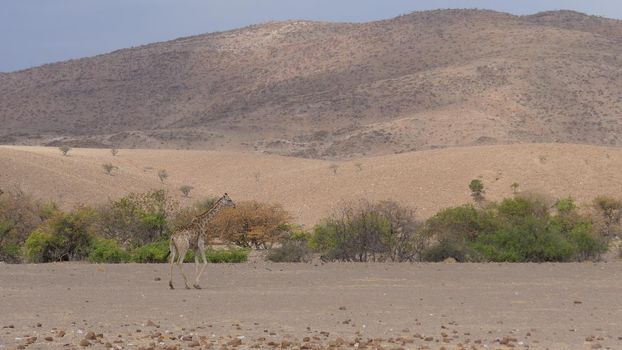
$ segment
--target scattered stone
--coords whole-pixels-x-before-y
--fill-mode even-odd
[[[574,304],[582,304],[582,301],[576,300],[575,299]]]
[[[79,345],[83,347],[87,347],[91,345],[91,343],[86,339],[82,339],[79,343]]]
[[[346,307],[345,306],[341,306],[340,305],[339,310],[343,310],[341,311],[346,310]]]
[[[36,326],[37,327],[39,328],[43,326],[42,325],[41,323],[37,323]]]
[[[62,330],[57,333],[57,337],[61,338],[65,336],[66,332],[65,334],[65,331]]]
[[[195,341],[192,341],[187,344],[189,348],[190,347],[199,347],[200,345],[199,341],[193,340]]]
[[[161,281],[161,278],[159,277],[155,277],[154,280],[157,281]]]
[[[151,320],[149,320],[146,322],[146,326],[153,327],[157,327],[157,324]]]
[[[242,345],[242,340],[238,338],[230,340],[227,344],[229,346],[238,346]]]
[[[90,331],[86,334],[85,339],[88,340],[95,340],[96,338],[96,336],[94,332]]]
[[[44,338],[45,340],[50,342],[54,340],[53,337],[49,336],[48,336]]]

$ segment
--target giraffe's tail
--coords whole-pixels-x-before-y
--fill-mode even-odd
[[[163,258],[166,260],[168,260],[169,256],[170,256],[174,249],[176,249],[173,240],[172,236],[169,240],[169,250],[165,257]]]

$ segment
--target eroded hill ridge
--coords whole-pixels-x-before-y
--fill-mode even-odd
[[[67,143],[73,146],[136,148],[180,148],[222,150],[251,150],[310,158],[341,159],[454,146],[489,144],[559,142],[620,146],[622,125],[622,22],[568,11],[547,12],[525,17],[480,10],[440,10],[414,13],[387,20],[360,24],[293,21],[268,23],[225,32],[201,35],[116,51],[108,54],[46,65],[0,76],[0,143],[48,145]]]

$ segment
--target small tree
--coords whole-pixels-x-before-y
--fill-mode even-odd
[[[107,175],[112,175],[112,171],[115,169],[117,169],[117,167],[110,163],[106,163],[101,165]]]
[[[227,208],[221,211],[214,219],[209,234],[213,237],[218,237],[223,241],[232,243],[244,247],[267,248],[280,241],[289,230],[289,223],[291,219],[291,215],[280,206],[252,201],[241,201],[236,204],[236,208]]]
[[[166,170],[167,169],[162,169],[158,171],[158,176],[161,182],[163,183],[168,177],[169,176]]]
[[[477,179],[475,179],[470,182],[469,187],[471,191],[471,195],[474,200],[477,204],[481,206],[483,204],[485,191],[484,190],[484,186],[481,180]]]
[[[68,154],[71,149],[69,146],[65,145],[61,146],[60,145],[59,149],[64,156],[67,156]]]
[[[602,218],[604,227],[601,233],[609,238],[613,232],[619,225],[622,214],[622,201],[606,196],[600,196],[594,199],[594,207],[598,212]]]
[[[255,179],[255,180],[257,183],[260,182],[260,178],[261,174],[258,170],[257,172],[254,172],[253,175]]]
[[[112,155],[112,156],[116,156],[118,153],[118,149],[113,147],[113,149],[112,147],[110,151]]]
[[[193,188],[192,186],[188,185],[182,185],[179,189],[182,193],[185,196],[183,197],[188,197],[189,195],[189,194]]]
[[[330,169],[332,170],[334,175],[338,174],[337,173],[337,169],[338,171],[339,165],[334,163],[330,165],[329,168]]]
[[[519,184],[515,182],[511,185],[511,186],[513,194],[516,195],[518,192]]]

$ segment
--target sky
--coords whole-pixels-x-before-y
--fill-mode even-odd
[[[10,72],[48,63],[70,59],[91,56],[124,48],[186,36],[238,28],[253,24],[276,20],[297,19],[348,22],[363,22],[390,18],[415,11],[443,8],[470,8],[489,9],[523,15],[547,10],[568,9],[611,18],[622,19],[622,0],[443,0],[206,0],[0,0],[0,72]]]

